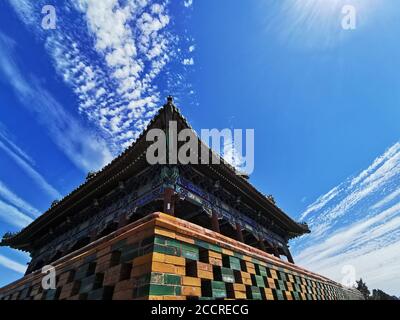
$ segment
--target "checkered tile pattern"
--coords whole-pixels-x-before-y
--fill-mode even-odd
[[[245,299],[268,300],[323,300],[360,299],[361,295],[358,291],[345,288],[332,281],[280,260],[259,250],[182,220],[162,214],[156,213],[121,229],[103,239],[84,248],[73,256],[54,262],[57,274],[55,290],[44,290],[41,285],[43,274],[37,273],[28,275],[19,281],[0,290],[0,299],[63,300],[92,300],[111,299],[120,300],[143,299],[172,300],[199,299]]]

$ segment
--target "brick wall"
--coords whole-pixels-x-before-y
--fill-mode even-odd
[[[28,275],[18,281],[0,289],[0,299],[11,300],[21,299],[44,300],[78,299],[85,300],[111,299],[118,300],[144,299],[171,300],[200,299],[253,299],[282,300],[353,299],[362,298],[358,291],[348,289],[328,279],[281,260],[262,251],[193,224],[161,213],[154,213],[86,246],[75,252],[54,262],[57,278],[55,290],[43,290],[41,285],[42,275],[39,271]]]

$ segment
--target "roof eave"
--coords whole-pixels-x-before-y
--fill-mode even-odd
[[[11,237],[6,239],[5,245],[15,248],[27,247],[32,233],[43,223],[53,217],[59,217],[69,208],[76,198],[80,198],[82,193],[85,194],[92,190],[96,191],[99,187],[103,186],[111,171],[120,172],[123,164],[127,157],[133,153],[142,140],[142,138],[155,122],[159,120],[163,111],[168,112],[176,113],[185,126],[194,131],[183,115],[180,112],[178,108],[168,103],[161,108],[153,119],[149,123],[147,127],[139,136],[134,143],[125,150],[107,165],[100,170],[93,178],[87,180],[57,203],[54,207],[52,207],[17,234]],[[288,226],[288,231],[294,233],[302,234],[310,232],[308,228],[296,222],[278,207],[264,196],[248,181],[248,177],[240,175],[236,170],[219,155],[217,155],[221,160],[221,167],[225,173],[224,175],[233,183],[232,178],[244,186],[253,193],[253,198],[257,198],[267,207],[273,210],[278,217],[283,218]],[[203,143],[199,137],[200,143]]]

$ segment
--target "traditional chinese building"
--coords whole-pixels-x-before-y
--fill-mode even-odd
[[[0,290],[0,299],[184,299],[188,298],[285,299],[325,299],[358,298],[358,292],[344,287],[330,280],[307,271],[295,265],[287,241],[310,231],[306,225],[293,220],[276,205],[271,197],[266,197],[251,184],[246,176],[240,174],[221,158],[219,164],[186,164],[150,165],[146,159],[146,151],[152,142],[146,140],[146,136],[150,129],[160,129],[167,133],[170,122],[175,120],[179,130],[192,128],[174,105],[171,97],[168,102],[161,108],[146,129],[130,147],[100,171],[89,175],[85,182],[20,232],[3,238],[1,245],[29,252],[32,258],[24,278]],[[58,286],[52,290],[44,290],[41,285],[42,269],[46,265],[55,266]],[[199,147],[205,144],[196,137]],[[213,152],[209,157],[217,157]]]

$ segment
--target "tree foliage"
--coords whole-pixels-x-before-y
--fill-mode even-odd
[[[359,281],[356,281],[357,287],[356,285],[357,290],[359,290],[366,300],[369,299],[370,293],[370,292],[365,282],[364,282],[361,277]]]
[[[366,300],[399,300],[399,298],[390,295],[379,289],[373,289],[372,294],[371,296],[368,287],[364,281],[360,278],[360,280],[356,282],[356,289],[359,290]]]
[[[370,300],[399,300],[399,298],[390,295],[381,290],[377,289],[374,289],[370,298]]]

